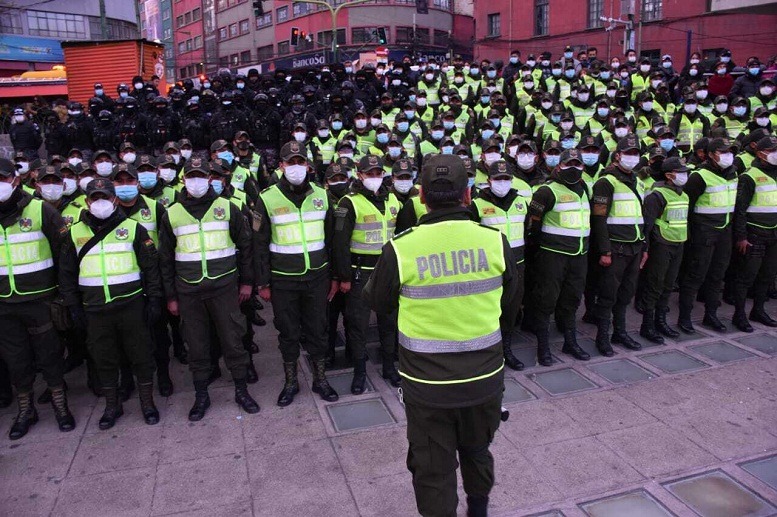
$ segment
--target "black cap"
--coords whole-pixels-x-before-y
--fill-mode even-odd
[[[102,155],[106,156],[112,160],[113,160],[113,157],[109,150],[101,149],[95,152],[92,157],[92,161],[95,161],[98,157]]]
[[[543,151],[554,150],[562,151],[563,149],[559,141],[554,139],[549,139],[547,140],[546,140],[543,147]]]
[[[378,156],[370,154],[364,156],[359,160],[358,167],[358,172],[366,172],[375,169],[383,170],[383,160]]]
[[[327,168],[325,172],[325,179],[329,179],[335,175],[342,174],[349,178],[350,172],[350,168],[340,163],[331,163]]]
[[[138,156],[134,163],[135,167],[138,168],[141,166],[149,166],[156,169],[156,164],[157,160],[154,159],[154,157],[148,154],[143,154]]]
[[[640,144],[638,138],[634,135],[627,135],[619,140],[617,146],[617,151],[624,151],[633,149],[640,150]]]
[[[664,127],[661,127],[655,132],[656,138],[660,138],[667,135],[671,135],[674,136],[674,132],[667,126],[662,126]]]
[[[659,146],[654,146],[650,149],[649,154],[649,159],[652,159],[660,157],[662,158],[666,158],[666,151],[664,151],[664,149]]]
[[[777,137],[769,135],[757,141],[756,147],[758,151],[768,151],[777,149]]]
[[[499,142],[494,138],[489,138],[484,141],[481,147],[484,153],[487,149],[494,147],[498,149],[500,149],[501,148]]]
[[[169,155],[163,154],[159,156],[158,156],[156,160],[156,166],[169,165],[167,164],[172,165],[174,166],[175,164],[174,160]]]
[[[170,150],[179,151],[180,149],[179,144],[173,141],[171,141],[164,144],[163,148],[163,152],[166,152]]]
[[[118,163],[113,169],[111,176],[112,179],[115,179],[120,173],[124,173],[129,174],[132,178],[137,178],[137,173],[136,169],[133,165],[124,163]]]
[[[664,160],[662,166],[662,172],[688,172],[689,170],[684,160],[678,157],[671,157]]]
[[[126,141],[121,144],[119,148],[119,152],[122,152],[128,149],[136,150],[135,149],[137,148],[130,142]]]
[[[5,158],[0,158],[0,174],[4,177],[8,177],[16,174],[17,167],[15,163]]]
[[[285,144],[282,148],[280,154],[283,161],[288,161],[294,157],[299,157],[303,158],[307,160],[307,154],[306,149],[304,145],[298,142],[294,141],[290,141]]]
[[[211,160],[208,164],[210,173],[213,175],[226,177],[231,176],[231,169],[229,164],[225,161],[219,158]]]
[[[90,198],[97,193],[101,193],[111,197],[115,197],[115,189],[113,183],[110,179],[106,178],[98,177],[93,180],[87,185],[86,192],[86,196]]]
[[[466,188],[468,183],[467,172],[461,158],[453,155],[439,155],[435,154],[424,160],[421,177],[421,183],[423,191],[428,192],[449,192],[454,191],[458,192],[462,191]]]
[[[464,166],[466,173],[468,177],[474,177],[477,172],[476,164],[474,160],[468,156],[463,156],[465,157],[460,157]]]
[[[582,160],[580,152],[578,149],[573,148],[571,149],[565,149],[561,154],[560,159],[560,163],[565,164],[571,161],[578,161],[582,163]]]
[[[731,142],[728,138],[712,138],[708,144],[707,148],[707,152],[710,153],[718,151],[730,150],[733,148],[733,144]]]
[[[583,136],[577,146],[578,149],[582,149],[590,147],[602,148],[597,139],[597,138],[591,135]]]
[[[226,140],[220,139],[213,142],[210,147],[210,151],[212,152],[217,151],[220,149],[229,145]]]
[[[412,175],[413,171],[413,163],[410,159],[403,158],[395,162],[392,167],[392,175],[408,174]]]
[[[192,157],[187,163],[184,168],[184,176],[189,174],[193,172],[199,172],[206,175],[210,174],[210,170],[208,162],[198,157]]]
[[[519,142],[518,147],[518,151],[522,148],[528,147],[532,152],[537,153],[537,147],[534,141],[530,140],[524,140]]]
[[[513,175],[513,169],[512,165],[507,162],[503,160],[498,160],[490,165],[488,169],[488,175],[489,177],[501,175]]]
[[[60,168],[56,166],[48,165],[40,170],[37,177],[37,181],[40,181],[47,177],[52,176],[62,179]]]

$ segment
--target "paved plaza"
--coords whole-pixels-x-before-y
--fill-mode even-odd
[[[50,407],[40,408],[41,420],[24,439],[11,443],[6,436],[16,407],[0,410],[0,515],[121,516],[128,515],[269,516],[416,516],[410,475],[405,466],[406,443],[404,413],[395,391],[380,376],[375,342],[370,347],[369,391],[361,396],[349,395],[350,370],[333,370],[330,380],[342,397],[329,405],[310,392],[310,366],[302,359],[303,389],[292,406],[279,409],[274,403],[284,379],[273,325],[256,330],[261,352],[254,357],[261,380],[249,389],[263,409],[256,415],[243,414],[234,403],[232,383],[223,378],[210,387],[213,404],[203,422],[189,423],[186,416],[194,397],[188,371],[174,360],[171,364],[176,391],[168,400],[157,398],[162,420],[156,427],[143,424],[136,395],[125,406],[125,414],[114,429],[99,432],[97,422],[104,406],[85,387],[83,367],[67,375],[77,428],[73,433],[59,433]],[[491,495],[491,515],[637,516],[698,515],[709,517],[767,516],[777,514],[777,332],[754,323],[757,332],[716,335],[697,324],[698,335],[656,346],[633,352],[616,346],[615,358],[600,357],[593,346],[594,327],[580,323],[581,344],[594,358],[582,363],[560,354],[560,335],[554,334],[554,367],[535,367],[535,339],[518,334],[519,358],[531,366],[522,372],[507,371],[505,405],[510,412],[509,421],[502,424],[491,448],[496,459],[497,483]],[[628,317],[633,336],[637,336],[639,315],[632,312]],[[720,313],[730,318],[731,307],[723,306]],[[462,491],[459,515],[466,514]],[[771,301],[767,307],[774,315],[777,303]]]

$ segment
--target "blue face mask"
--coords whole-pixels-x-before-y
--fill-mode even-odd
[[[400,132],[404,132],[408,131],[409,127],[409,123],[407,122],[398,122],[397,125],[397,130]]]
[[[483,104],[488,104],[490,101],[490,96],[481,96],[480,98],[480,102]]]
[[[561,141],[561,144],[564,149],[570,149],[574,147],[575,147],[575,141],[572,139],[565,139]]]
[[[104,90],[102,89],[96,89],[95,91],[95,95],[98,96],[102,96],[104,92]]]
[[[756,75],[761,71],[760,67],[750,67],[748,70],[750,74],[755,76]]]
[[[412,94],[408,96],[408,100],[411,102],[415,102],[417,97],[413,94]]]
[[[217,154],[217,157],[225,161],[229,164],[231,165],[234,159],[234,156],[231,151],[222,151]]]
[[[562,70],[560,69],[552,69],[552,75],[556,77],[557,77],[561,76],[562,72]]]
[[[343,125],[344,124],[340,121],[333,121],[332,124],[332,128],[333,130],[338,131],[342,129]]]
[[[668,152],[673,148],[675,143],[673,139],[663,139],[659,141],[659,144],[661,148]]]
[[[128,96],[128,92],[124,91],[123,91],[119,93],[119,94],[121,98],[127,98]]]
[[[583,163],[587,166],[591,166],[595,165],[598,161],[598,154],[594,153],[581,153]]]
[[[564,56],[567,59],[571,59],[573,57],[573,53],[571,52],[566,52],[565,51]]]
[[[551,115],[551,120],[554,124],[558,124],[559,123],[561,119],[561,115]]]
[[[450,146],[443,146],[441,149],[441,154],[453,154],[453,151],[454,147]]]
[[[597,110],[597,114],[601,117],[605,117],[609,115],[609,109],[607,108],[598,108]]]
[[[575,71],[573,70],[566,70],[565,73],[565,77],[569,78],[573,78],[575,75]]]
[[[455,126],[455,122],[451,121],[443,121],[443,125],[446,130],[449,130],[454,128]]]
[[[509,60],[511,64],[517,64],[518,62],[518,57],[510,57]]]
[[[557,166],[560,162],[560,155],[547,155],[545,158],[546,165],[550,168],[553,168]]]
[[[444,131],[440,130],[434,130],[432,131],[431,132],[431,136],[433,140],[438,140],[442,139],[444,135]]]
[[[139,192],[137,185],[121,185],[115,187],[115,191],[118,198],[122,201],[127,202],[131,201],[137,197]]]
[[[211,187],[213,188],[217,195],[221,195],[224,189],[222,181],[218,180],[211,180],[210,183]]]
[[[376,139],[378,143],[384,144],[388,142],[389,138],[389,134],[387,133],[381,133],[376,135]]]
[[[495,78],[496,76],[496,71],[490,70],[488,71],[487,72],[487,77],[490,78]]]
[[[603,80],[609,80],[611,76],[610,72],[601,72],[600,74],[600,78]]]
[[[493,126],[498,128],[501,124],[501,123],[500,119],[496,118],[491,118],[489,120]]]
[[[470,188],[474,187],[475,183],[475,178],[473,177],[469,177],[468,180],[468,188]]]
[[[402,151],[402,147],[390,147],[389,146],[388,151],[390,157],[395,158],[399,157]]]
[[[743,106],[737,106],[739,107],[734,107],[732,110],[733,114],[738,117],[744,116],[747,110],[747,108]]]
[[[145,189],[150,189],[156,186],[158,179],[156,173],[152,172],[139,172],[138,175],[139,186]]]
[[[488,139],[492,137],[494,133],[494,131],[490,129],[483,129],[481,133],[482,137],[484,140]]]

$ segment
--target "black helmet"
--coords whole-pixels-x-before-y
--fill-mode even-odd
[[[101,120],[105,121],[106,120],[110,120],[113,116],[112,112],[108,110],[101,110],[98,115],[98,119]]]
[[[291,102],[292,104],[297,103],[302,103],[304,102],[304,98],[302,95],[296,94],[291,97]]]
[[[221,101],[230,101],[230,102],[234,100],[234,93],[230,90],[226,90],[221,96]]]
[[[269,98],[266,94],[262,93],[258,93],[253,99],[254,103],[263,102],[269,102]]]
[[[89,103],[90,108],[93,107],[101,106],[104,104],[102,100],[98,97],[94,97],[90,98]]]
[[[71,101],[68,105],[68,110],[83,110],[83,105],[79,102],[75,101]]]
[[[168,102],[168,99],[162,96],[155,96],[153,100],[153,105],[158,105],[163,104],[161,105],[167,106]]]
[[[129,96],[125,98],[125,102],[124,103],[126,108],[131,109],[137,108],[138,104],[138,102],[136,98],[132,96]]]
[[[120,83],[117,87],[117,92],[125,91],[128,92],[130,91],[129,87],[124,83]]]

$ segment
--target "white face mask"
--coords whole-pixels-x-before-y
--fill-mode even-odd
[[[99,199],[92,202],[89,206],[89,210],[92,215],[98,219],[104,220],[111,216],[115,210],[115,206],[113,202],[105,199]]]
[[[184,159],[188,160],[191,156],[192,154],[192,150],[190,149],[182,149],[181,151],[181,155]]]
[[[766,97],[770,96],[773,92],[773,88],[770,86],[764,86],[759,89],[760,94]]]
[[[734,157],[733,153],[727,152],[729,153],[723,153],[719,155],[718,164],[722,169],[730,168],[733,163]]]
[[[695,96],[696,94],[696,98],[700,100],[704,100],[707,98],[708,94],[708,90],[697,90]]]
[[[728,104],[719,103],[721,104],[716,104],[716,110],[721,113],[725,113],[726,112],[728,108]]]
[[[541,104],[542,108],[546,110],[550,109],[552,106],[552,102],[544,102],[542,103]]]
[[[573,126],[573,122],[569,121],[565,121],[560,123],[560,128],[561,126],[562,130],[567,131],[571,130]]]
[[[422,97],[418,97],[416,100],[417,105],[420,107],[425,107],[427,104],[427,99]]]
[[[17,175],[24,174],[28,172],[29,172],[29,162],[18,162]]]
[[[680,187],[684,186],[687,182],[688,178],[688,173],[682,172],[684,173],[675,173],[675,176],[673,180],[672,179],[673,184]]]
[[[135,162],[137,155],[134,153],[125,153],[122,158],[123,161],[128,164],[131,164]]]
[[[375,118],[371,118],[370,121],[371,125],[374,127],[376,127],[382,123],[382,119]]]
[[[204,196],[208,191],[210,187],[210,182],[207,178],[194,177],[196,178],[185,178],[184,183],[185,187],[188,194],[195,198],[200,198]]]
[[[172,182],[175,177],[175,171],[174,169],[166,168],[161,168],[163,169],[159,169],[159,176],[164,182],[168,183]]]
[[[633,170],[638,164],[640,160],[640,156],[621,155],[619,161],[619,162],[623,170],[629,171]]]
[[[292,135],[296,141],[300,143],[304,142],[306,138],[306,133],[302,132],[296,132]]]
[[[83,160],[80,158],[74,157],[68,159],[68,163],[74,167],[77,167]]]
[[[485,153],[484,155],[485,163],[490,166],[493,163],[497,161],[501,158],[501,154],[492,152],[493,153]]]
[[[363,184],[366,189],[374,193],[378,193],[377,192],[383,183],[383,178],[365,178],[361,180]]]
[[[640,71],[644,73],[648,72],[650,70],[651,66],[649,65],[641,65],[640,67]]]
[[[63,178],[63,194],[67,196],[71,195],[77,190],[78,185],[75,179],[69,178]]]
[[[695,113],[697,109],[697,105],[695,104],[686,104],[682,107],[686,113],[691,114]]]
[[[653,103],[649,101],[648,102],[644,102],[642,105],[644,111],[652,111],[653,107]]]
[[[771,151],[766,157],[767,164],[768,163],[772,165],[777,166],[777,151]]]
[[[515,158],[517,155],[518,147],[517,145],[513,145],[508,147],[508,153],[511,157]]]
[[[83,177],[78,180],[78,185],[82,192],[86,192],[86,189],[89,183],[94,180],[94,177],[88,176],[84,177]]]
[[[536,157],[535,153],[523,153],[517,156],[516,161],[519,167],[523,170],[529,170],[534,166]]]
[[[609,98],[614,98],[617,92],[618,91],[614,90],[613,90],[610,89],[606,90],[606,96]]]
[[[580,100],[582,102],[586,102],[589,100],[590,94],[588,93],[579,93],[578,96],[578,100]]]
[[[110,162],[98,162],[95,167],[98,175],[105,177],[107,177],[111,175],[113,168],[113,164]]]
[[[179,154],[172,154],[171,157],[173,161],[176,165],[180,163],[181,157],[181,155]]]
[[[769,118],[765,118],[759,117],[760,118],[756,118],[755,120],[758,126],[762,127],[766,127],[770,121]]]
[[[4,182],[0,182],[0,202],[4,202],[8,200],[11,196],[14,190],[12,183]]]
[[[355,127],[359,129],[363,129],[365,128],[367,124],[367,120],[365,119],[356,119],[354,122]]]
[[[41,196],[44,200],[52,202],[60,200],[63,194],[64,190],[64,186],[55,184],[47,184],[45,185],[41,185],[40,188]]]
[[[512,185],[512,180],[490,180],[490,188],[493,194],[498,197],[501,198],[505,197],[510,190]]]
[[[616,136],[616,137],[621,138],[625,137],[628,133],[628,128],[618,127],[620,128],[615,128],[614,132]]]
[[[23,123],[25,120],[25,116],[23,115],[15,115],[14,118],[15,122],[19,123]]]
[[[293,185],[297,186],[302,184],[305,180],[307,176],[307,165],[287,165],[284,169],[284,175],[289,182]]]
[[[404,194],[408,193],[413,186],[413,180],[401,180],[395,179],[393,183],[394,187],[399,193]]]

